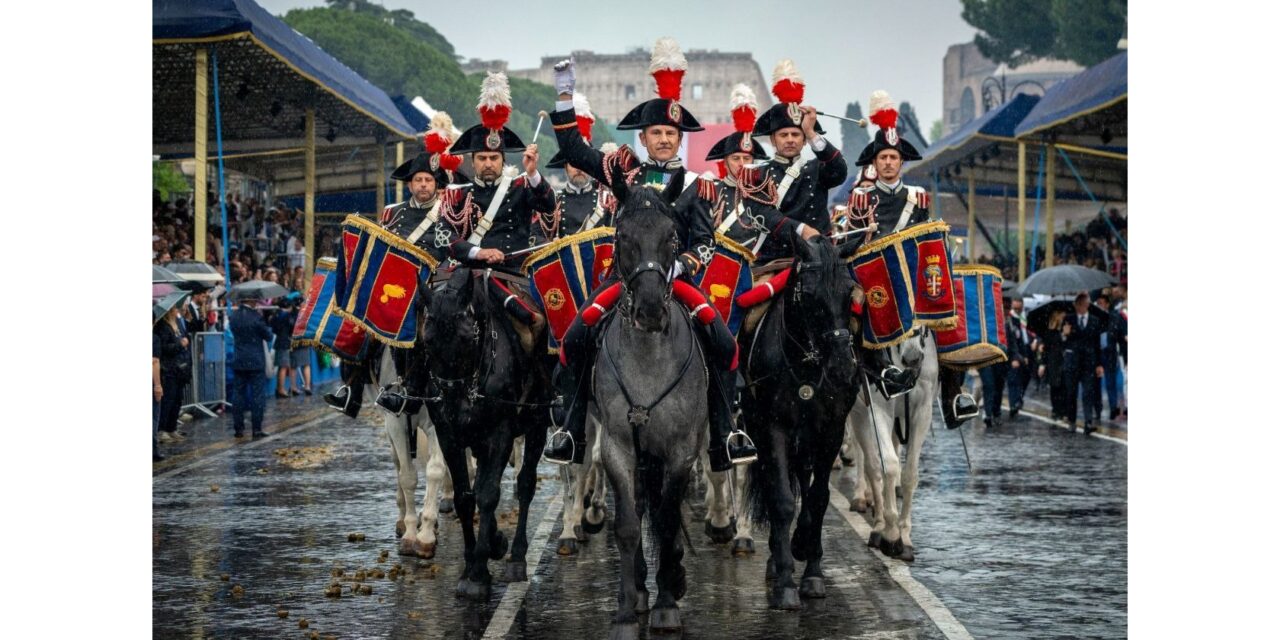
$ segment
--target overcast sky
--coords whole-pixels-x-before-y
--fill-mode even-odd
[[[942,117],[942,60],[949,45],[971,41],[975,31],[961,19],[960,0],[829,0],[781,2],[777,0],[694,1],[653,0],[621,2],[610,0],[488,0],[480,3],[385,0],[381,3],[390,9],[406,8],[441,32],[464,58],[505,59],[516,69],[538,66],[541,57],[583,48],[601,53],[618,53],[636,46],[650,47],[659,36],[672,36],[686,49],[713,49],[752,52],[768,84],[774,64],[782,57],[791,57],[806,80],[806,101],[824,111],[842,114],[846,102],[861,101],[864,113],[872,90],[885,89],[898,101],[909,101],[915,108],[926,136],[933,121]],[[279,16],[292,8],[324,6],[321,0],[257,0],[267,10]],[[832,121],[827,130],[839,132],[838,123]]]

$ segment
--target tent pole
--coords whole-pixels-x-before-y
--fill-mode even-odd
[[[404,161],[404,155],[405,149],[403,141],[396,143],[396,166],[399,167]],[[403,191],[403,183],[397,180],[395,188],[395,198],[396,202],[401,202],[404,200]],[[443,188],[443,186],[438,186],[438,188]]]
[[[195,165],[193,209],[194,225],[194,260],[202,262],[206,261],[207,217],[207,159],[208,115],[208,48],[196,48],[195,53]]]
[[[1046,175],[1045,181],[1046,187],[1046,257],[1044,267],[1054,267],[1055,253],[1054,249],[1055,235],[1054,231],[1055,227],[1054,212],[1056,194],[1056,154],[1052,152],[1047,154]]]
[[[976,199],[975,170],[971,167],[968,173],[968,215],[967,228],[968,237],[967,258],[969,263],[975,263],[975,253],[976,235],[974,231],[976,228]]]
[[[224,269],[224,280],[226,289],[229,293],[231,287],[229,263],[228,226],[226,203],[225,180],[220,109],[220,92],[218,78],[218,65],[216,52],[214,48],[212,58],[212,68],[214,95],[215,134],[217,154],[218,176],[222,251],[222,261]]]
[[[1034,211],[1032,229],[1032,244],[1030,254],[1030,272],[1035,273],[1037,264],[1036,256],[1039,239],[1039,227],[1041,203],[1043,195],[1043,185],[1045,166],[1046,149],[1041,146],[1041,152],[1038,164],[1038,171],[1036,183],[1035,209]]]
[[[1026,267],[1026,239],[1025,235],[1026,227],[1026,142],[1018,141],[1018,174],[1017,179],[1018,187],[1018,240],[1017,244],[1018,248],[1017,262],[1018,266],[1018,281],[1022,282],[1027,278]]]
[[[386,172],[386,145],[381,142],[377,144],[378,184],[376,191],[376,213],[380,215],[386,205],[386,183],[387,179]]]
[[[1099,205],[1099,212],[1105,212],[1105,205],[1099,202],[1086,183],[1074,165],[1061,146],[1056,149],[1067,165],[1082,188],[1093,203]],[[1111,231],[1124,250],[1127,252],[1127,243],[1120,235],[1118,231],[1110,221],[1108,216],[1104,215],[1104,220]]]
[[[314,208],[316,185],[315,165],[316,161],[315,134],[315,113],[314,108],[307,108],[305,115],[305,177],[304,216],[306,263],[306,281],[310,282],[314,271],[315,251],[315,212]]]

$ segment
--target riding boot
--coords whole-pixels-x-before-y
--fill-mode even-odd
[[[978,407],[972,395],[963,392],[962,385],[964,377],[964,370],[953,370],[946,367],[939,367],[939,378],[941,385],[941,396],[944,420],[948,429],[954,429],[962,426],[964,422],[978,415]]]
[[[710,429],[709,454],[711,470],[716,472],[729,471],[736,465],[753,462],[757,457],[757,450],[749,436],[736,425],[734,418],[738,408],[735,399],[737,374],[736,370],[724,370],[709,366],[708,417]]]
[[[375,401],[378,405],[396,416],[407,414],[413,416],[421,409],[423,402],[422,397],[426,390],[428,378],[425,364],[422,360],[422,354],[416,350],[396,349],[393,354],[397,372],[401,379],[400,391],[394,391],[395,385],[388,385],[382,388]]]
[[[588,380],[587,369],[595,358],[595,331],[576,320],[567,332],[561,346],[561,360],[552,376],[557,395],[552,407],[552,420],[559,427],[549,438],[543,453],[548,462],[559,465],[582,464],[585,458],[586,442],[586,419],[588,396],[583,384]]]
[[[915,385],[917,374],[914,370],[905,370],[899,367],[892,362],[888,349],[880,349],[872,352],[880,370],[878,384],[883,394],[888,398],[892,398],[908,393]]]
[[[363,363],[351,364],[343,362],[340,366],[340,372],[345,384],[332,393],[324,394],[323,399],[326,404],[352,418],[357,416],[362,406],[362,399],[364,387],[363,373],[364,369]]]

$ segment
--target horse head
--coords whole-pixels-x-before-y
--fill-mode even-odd
[[[671,272],[676,258],[677,242],[671,207],[655,189],[638,188],[624,191],[625,200],[620,199],[625,214],[619,215],[616,231],[615,266],[623,287],[622,315],[642,330],[655,333],[665,331],[670,320],[667,303],[672,294]]]
[[[828,377],[840,381],[851,381],[855,373],[854,337],[849,330],[851,313],[850,296],[854,286],[852,278],[831,243],[826,238],[815,238],[807,241],[798,239],[793,242],[795,253],[792,265],[792,276],[788,285],[789,306],[788,324],[799,323],[814,348],[824,356],[824,368]]]
[[[481,291],[475,284],[475,275],[470,268],[458,267],[446,281],[434,286],[427,296],[427,317],[422,336],[432,356],[430,360],[433,370],[468,370],[479,367],[479,347],[482,336],[481,320],[484,300],[477,292]]]

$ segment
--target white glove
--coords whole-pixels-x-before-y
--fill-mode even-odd
[[[684,269],[683,264],[678,258],[672,266],[668,275],[668,281],[673,281],[681,275]]]
[[[554,86],[558,94],[571,94],[574,92],[576,81],[574,69],[574,64],[572,59],[566,59],[554,65],[553,82]]]

